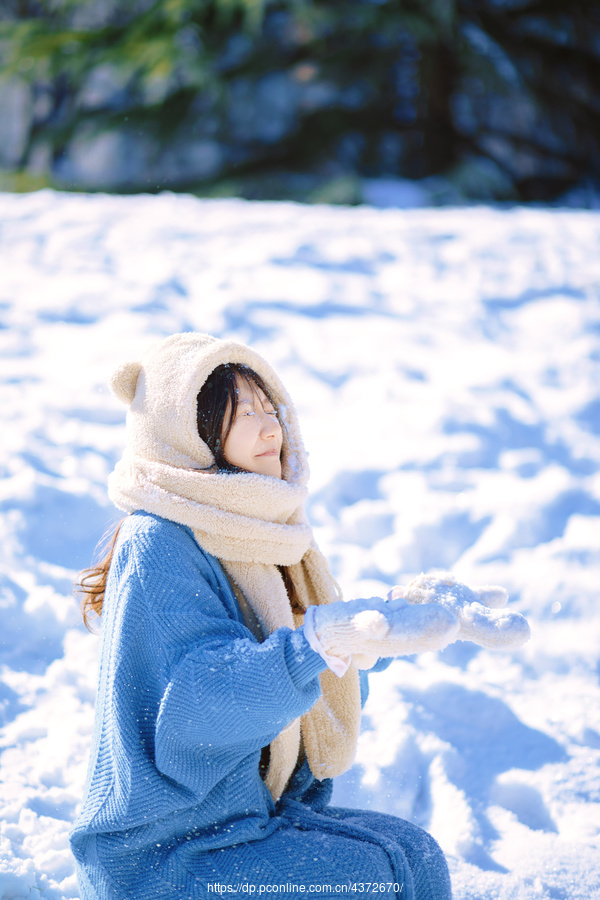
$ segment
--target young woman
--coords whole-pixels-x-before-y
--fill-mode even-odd
[[[126,513],[107,559],[82,576],[85,616],[93,610],[102,617],[100,675],[93,744],[84,801],[70,836],[83,900],[197,900],[213,893],[362,892],[370,882],[380,893],[405,900],[447,900],[451,894],[447,866],[439,846],[421,828],[388,815],[329,807],[333,778],[352,766],[366,685],[365,669],[382,658],[445,646],[461,632],[457,613],[433,603],[413,607],[404,601],[342,601],[304,513],[308,469],[294,409],[279,379],[262,358],[243,345],[189,332],[166,339],[141,361],[118,368],[110,385],[128,406],[126,451],[109,480],[110,498]]]

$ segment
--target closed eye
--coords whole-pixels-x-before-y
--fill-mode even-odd
[[[246,409],[239,413],[243,416],[252,416],[256,414],[256,410],[252,409]],[[278,414],[276,410],[263,410],[264,414],[278,418]]]

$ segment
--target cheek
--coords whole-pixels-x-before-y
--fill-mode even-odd
[[[252,449],[257,437],[257,432],[255,424],[251,417],[244,417],[235,422],[224,445],[225,452],[229,451],[235,453],[243,453]]]

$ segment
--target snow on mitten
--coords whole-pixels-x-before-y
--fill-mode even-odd
[[[326,606],[308,607],[309,622],[321,646],[329,656],[344,659],[352,658],[359,668],[370,668],[378,658],[400,656],[440,649],[455,639],[459,629],[458,621],[452,612],[437,604],[428,604],[417,607],[411,606],[404,601],[386,602],[378,597],[369,600],[337,601]]]
[[[460,631],[455,639],[469,641],[489,649],[506,650],[516,649],[530,639],[530,629],[526,619],[520,613],[502,610],[509,598],[504,588],[497,586],[488,586],[472,589],[460,582],[452,574],[436,575],[426,575],[422,574],[409,583],[407,587],[397,586],[388,594],[388,602],[397,602],[400,598],[411,604],[438,604],[454,613],[460,622]]]

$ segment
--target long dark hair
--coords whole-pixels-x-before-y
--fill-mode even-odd
[[[197,396],[197,426],[200,437],[207,445],[213,455],[217,469],[224,472],[239,472],[244,471],[226,461],[223,449],[235,417],[238,401],[236,376],[241,378],[254,390],[258,388],[263,391],[269,401],[273,403],[269,389],[261,377],[248,366],[232,363],[218,366],[210,375]],[[82,571],[74,585],[74,592],[81,597],[81,607],[85,627],[91,630],[91,615],[101,616],[109,570],[119,532],[124,519],[120,519],[113,532],[109,532],[99,545],[105,552],[99,562]],[[293,589],[287,571],[281,571],[289,593]],[[230,413],[225,425],[228,408]]]
[[[92,615],[100,617],[102,610],[110,566],[120,530],[125,518],[121,518],[112,531],[108,530],[106,534],[101,540],[96,548],[95,555],[100,555],[104,550],[104,554],[98,562],[80,572],[78,578],[74,583],[74,594],[81,596],[81,609],[84,623],[87,630],[92,631],[91,622]]]

